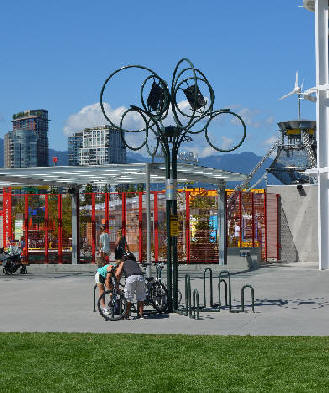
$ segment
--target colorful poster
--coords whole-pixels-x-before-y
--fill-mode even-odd
[[[211,215],[209,218],[209,240],[211,243],[215,243],[217,239],[217,234],[218,224],[217,215]]]

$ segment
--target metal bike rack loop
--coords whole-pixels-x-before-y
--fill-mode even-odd
[[[220,285],[223,279],[226,278],[227,278],[228,282],[228,304],[230,312],[232,311],[232,307],[231,288],[231,283],[230,272],[227,270],[222,270],[219,274],[218,290],[219,294],[219,309],[221,305],[220,294]],[[224,286],[226,287],[225,289],[226,297],[225,295],[226,302],[226,306],[227,304],[227,283],[224,279],[226,285]]]
[[[219,280],[218,287],[218,292],[219,300],[218,307],[218,311],[220,311],[221,305],[221,283],[224,283],[225,295],[225,307],[229,306],[228,299],[228,286],[226,280],[224,278],[220,278]]]
[[[254,288],[249,284],[247,284],[243,286],[241,290],[241,311],[244,312],[245,308],[245,297],[244,293],[246,288],[250,288],[251,296],[252,306],[252,311],[255,312],[254,309]]]
[[[199,291],[196,289],[194,289],[193,292],[193,318],[199,320],[200,307],[199,300]]]
[[[210,299],[210,305],[211,309],[214,305],[213,302],[213,290],[212,269],[208,267],[204,269],[203,278],[203,289],[204,307],[206,307],[207,306],[206,301],[206,274],[208,270],[209,272],[209,281]]]

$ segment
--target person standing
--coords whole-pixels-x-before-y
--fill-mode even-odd
[[[110,252],[110,238],[109,234],[105,231],[105,227],[103,224],[101,227],[100,242],[99,240],[100,248],[100,255],[102,263],[105,264],[107,263],[109,258]]]
[[[127,305],[125,318],[129,319],[130,315],[131,305],[134,300],[136,294],[137,307],[139,314],[139,319],[144,319],[144,301],[146,297],[145,284],[144,276],[142,271],[136,261],[136,257],[130,252],[123,256],[123,260],[118,266],[115,274],[118,282],[119,282],[123,273],[126,278],[126,282],[124,291],[125,297],[127,301]]]
[[[118,230],[117,233],[117,237],[115,243],[115,260],[122,260],[126,252],[130,252],[129,246],[128,245],[126,241],[126,237],[123,235],[122,234],[122,230]]]

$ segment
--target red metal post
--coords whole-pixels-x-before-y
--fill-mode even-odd
[[[279,251],[280,246],[279,237],[280,232],[279,227],[280,224],[279,219],[280,216],[279,211],[279,201],[280,195],[278,194],[276,194],[277,210],[277,261],[279,261],[279,256],[280,258]]]
[[[95,212],[95,193],[92,193],[92,232],[92,263],[95,264],[96,245],[96,231]]]
[[[63,263],[63,253],[62,246],[63,248],[62,239],[62,195],[60,194],[58,194],[58,263],[61,264]]]
[[[143,259],[143,246],[142,227],[142,206],[143,192],[139,192],[139,212],[138,219],[139,225],[138,223],[139,233],[139,261],[141,262]]]
[[[123,236],[126,236],[126,193],[124,192],[122,192],[122,232]]]
[[[6,190],[4,187],[3,192],[3,247],[6,248],[7,244],[7,231],[8,225],[7,227],[8,213],[8,195]]]
[[[189,191],[185,191],[185,199],[186,211],[186,215],[185,220],[186,218],[185,227],[185,232],[186,250],[186,262],[189,263],[190,263],[190,193]]]
[[[12,221],[11,217],[12,205],[12,200],[11,187],[8,187],[8,218],[8,236],[11,240],[13,238],[12,229]]]
[[[28,263],[28,256],[29,258],[28,249],[29,249],[28,244],[28,196],[29,195],[25,194],[25,201],[24,220],[24,228],[25,246],[25,251],[24,255],[25,263]]]
[[[264,191],[264,245],[265,261],[267,261],[267,197],[265,189]]]
[[[48,239],[48,229],[49,231],[48,224],[49,217],[48,208],[48,196],[46,193],[45,198],[45,216],[44,220],[45,238],[45,261],[46,265],[49,261],[48,258],[48,250],[49,246]]]
[[[255,219],[254,202],[254,194],[255,193],[251,192],[251,200],[252,204],[251,208],[252,222],[252,247],[255,247]]]
[[[242,193],[243,192],[239,191],[239,224],[240,228],[239,239],[239,243],[240,241],[239,247],[242,247]]]
[[[226,233],[225,240],[225,248],[227,248],[229,243],[228,240],[229,235],[228,220],[228,211],[227,196],[227,192],[225,189],[224,201],[225,207],[225,211],[226,219],[225,217],[226,226],[225,235]]]
[[[105,230],[108,234],[109,232],[109,193],[105,193]]]
[[[158,262],[158,253],[159,247],[158,240],[158,193],[156,190],[154,193],[153,191],[154,199],[154,206],[153,210],[154,224],[154,252],[155,262]]]

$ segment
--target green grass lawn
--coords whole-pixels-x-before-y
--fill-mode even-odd
[[[0,392],[114,392],[286,392],[329,392],[329,337],[269,337],[153,335],[112,334],[26,333],[0,333]]]

